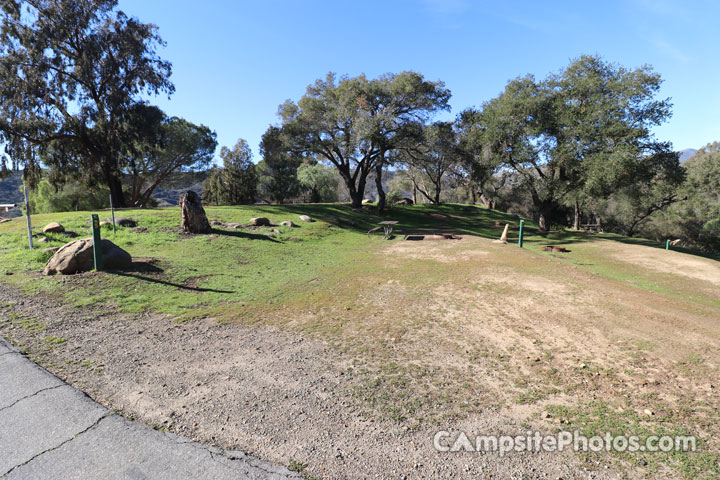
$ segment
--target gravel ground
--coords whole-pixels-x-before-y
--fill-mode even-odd
[[[355,380],[348,370],[349,360],[318,341],[274,329],[222,324],[208,318],[179,324],[164,316],[116,314],[97,307],[76,309],[61,305],[52,296],[25,297],[11,288],[0,288],[0,333],[56,375],[89,394],[92,398],[124,415],[219,448],[241,450],[265,460],[301,468],[306,476],[329,479],[402,478],[414,479],[465,478],[598,478],[624,478],[616,471],[604,465],[583,463],[570,453],[539,454],[519,453],[505,455],[469,453],[438,453],[432,446],[436,430],[465,431],[474,435],[495,433],[523,434],[526,430],[492,408],[458,422],[410,429],[400,423],[379,420],[362,413],[361,405],[349,394]]]

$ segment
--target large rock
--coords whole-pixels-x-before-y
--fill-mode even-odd
[[[301,215],[300,217],[299,215],[299,219],[305,222],[314,222],[314,218],[313,220],[310,216],[305,215]]]
[[[124,227],[132,228],[136,227],[138,222],[136,220],[129,218],[116,218],[115,220],[115,224],[119,226]],[[111,218],[107,221],[112,222]]]
[[[44,233],[61,233],[65,231],[64,227],[59,223],[57,222],[51,222],[44,227],[42,231]]]
[[[269,219],[264,217],[257,217],[251,219],[251,224],[254,226],[270,226],[271,224]]]
[[[43,272],[44,275],[53,275],[57,273],[64,274],[72,274],[80,272],[90,271],[94,268],[93,245],[93,238],[86,238],[71,242],[61,247],[49,260]],[[116,269],[130,266],[132,262],[132,258],[130,254],[107,239],[101,239],[102,250],[103,269]]]
[[[185,233],[210,233],[212,229],[209,223],[199,196],[193,191],[188,191],[185,195],[181,197],[180,203],[182,211],[182,228]]]

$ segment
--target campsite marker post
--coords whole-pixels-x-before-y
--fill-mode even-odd
[[[92,230],[93,238],[93,249],[95,270],[100,272],[103,268],[102,257],[102,246],[101,239],[99,222],[99,218],[97,214],[92,214],[91,219]]]
[[[524,221],[520,219],[519,230],[518,245],[521,249],[523,246],[523,229]]]
[[[668,238],[666,241],[666,248],[664,249],[669,250],[670,242],[670,241]]]
[[[32,234],[31,217],[28,188],[25,184],[24,189],[24,196],[26,212],[27,220],[27,224],[28,236],[29,246],[30,250],[33,250],[33,241]]]

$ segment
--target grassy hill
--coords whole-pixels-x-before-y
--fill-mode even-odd
[[[138,220],[138,227],[103,234],[134,255],[134,268],[123,272],[97,272],[65,277],[44,277],[39,274],[50,255],[41,250],[27,251],[22,220],[0,224],[0,281],[35,296],[52,295],[75,307],[117,312],[169,315],[177,324],[192,324],[208,317],[218,322],[279,331],[318,341],[336,357],[346,383],[330,395],[387,425],[405,425],[423,439],[448,422],[484,422],[487,417],[551,432],[563,428],[591,434],[603,431],[638,435],[697,434],[701,445],[698,453],[603,453],[600,458],[622,473],[708,479],[720,474],[720,427],[716,422],[720,399],[711,393],[720,372],[720,263],[688,252],[665,251],[663,245],[619,236],[561,232],[540,236],[528,221],[524,249],[516,247],[518,218],[480,207],[455,205],[399,207],[380,218],[370,211],[354,212],[344,205],[252,206],[206,208],[210,220],[247,223],[251,217],[266,216],[275,224],[291,219],[298,227],[217,228],[209,235],[186,236],[179,231],[180,213],[177,208],[123,211],[123,216]],[[102,332],[48,352],[47,343],[33,343],[32,334],[6,320],[0,330],[25,342],[31,354],[51,356],[54,363],[78,350],[89,356],[100,356],[104,346],[139,342],[154,326]],[[89,235],[89,211],[33,216],[38,232],[44,223],[56,221],[81,235]],[[366,233],[384,219],[398,220],[400,232],[390,241]],[[403,233],[454,232],[461,240],[403,241]],[[42,334],[72,338],[77,324],[60,322]],[[154,423],[164,400],[153,411],[130,406],[128,413]],[[97,389],[129,381],[133,389],[147,389],[107,371]],[[218,340],[209,332],[199,347],[211,362]],[[510,244],[494,243],[506,222],[512,225]],[[570,253],[545,253],[538,247],[550,244],[566,246]],[[145,347],[157,359],[164,346],[160,343]],[[52,235],[47,245],[61,246],[68,239]],[[179,365],[157,365],[161,371],[177,371]],[[310,215],[318,221],[305,224],[297,216]],[[209,385],[202,395],[223,395]],[[114,362],[131,362],[131,357],[114,357]],[[176,337],[177,348],[184,348],[184,337]],[[311,379],[328,375],[318,370]]]

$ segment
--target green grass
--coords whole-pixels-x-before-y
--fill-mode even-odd
[[[570,408],[560,405],[549,405],[546,410],[557,418],[561,418],[570,425],[561,429],[572,431],[578,429],[582,435],[588,438],[609,433],[613,436],[638,436],[640,445],[644,445],[649,436],[668,436],[672,437],[697,435],[697,433],[675,425],[670,419],[642,416],[630,408],[620,411],[611,407],[606,403],[599,400],[586,405]],[[666,466],[670,466],[685,478],[711,479],[720,476],[720,454],[715,450],[708,450],[708,438],[699,437],[697,441],[695,452],[672,451],[668,452],[613,452],[614,457],[633,463],[643,460],[649,473],[657,472]],[[586,457],[591,458],[590,452]]]
[[[118,228],[117,233],[105,228],[102,235],[130,252],[134,258],[152,259],[151,265],[139,264],[137,271],[92,273],[80,276],[43,277],[38,275],[51,255],[39,249],[63,244],[70,240],[60,234],[48,235],[49,243],[36,244],[36,250],[28,251],[24,218],[0,225],[0,279],[19,287],[29,294],[44,292],[63,295],[67,302],[77,306],[101,304],[127,312],[155,311],[186,319],[206,314],[209,308],[232,304],[237,315],[242,315],[245,306],[271,306],[304,294],[310,284],[331,281],[351,269],[355,272],[362,270],[363,258],[386,242],[379,235],[369,238],[365,233],[382,219],[369,210],[357,213],[342,205],[301,205],[297,206],[233,207],[208,207],[208,218],[228,222],[248,222],[251,217],[267,215],[274,224],[293,219],[297,228],[278,227],[282,233],[270,239],[271,228],[231,230],[219,228],[211,235],[183,236],[178,229],[180,217],[178,208],[122,211],[121,216],[135,218],[140,223],[137,229]],[[452,205],[438,207],[422,206],[396,208],[383,218],[400,220],[400,228],[407,232],[443,231],[492,237],[500,235],[495,221],[517,223],[517,218],[477,207],[467,207],[467,211]],[[81,237],[90,236],[90,212],[73,212],[32,216],[36,233],[49,221],[58,221]],[[304,214],[320,220],[313,223],[300,222],[297,217]],[[429,217],[430,213],[448,215],[440,219]]]
[[[129,272],[108,272],[66,277],[43,277],[38,274],[52,254],[40,249],[62,245],[69,240],[60,234],[48,235],[49,243],[36,244],[36,250],[28,250],[24,218],[0,225],[0,280],[17,286],[29,294],[45,292],[63,295],[66,301],[77,306],[101,304],[127,312],[157,311],[185,319],[203,315],[216,307],[232,304],[236,316],[242,316],[246,306],[269,307],[305,294],[309,285],[334,283],[351,269],[356,274],[362,271],[365,258],[385,242],[380,236],[368,237],[365,233],[383,219],[398,220],[403,233],[443,231],[498,239],[503,223],[511,223],[511,242],[515,242],[519,218],[479,207],[454,205],[397,207],[381,218],[368,209],[359,214],[340,204],[236,207],[208,207],[208,218],[228,222],[248,222],[251,217],[266,216],[275,224],[292,219],[298,228],[279,227],[281,233],[270,239],[271,228],[234,230],[218,229],[211,235],[184,236],[179,231],[180,212],[177,208],[123,211],[119,214],[139,221],[139,229],[119,228],[116,235],[107,227],[102,234],[131,253],[134,258],[152,259],[150,264]],[[559,261],[570,263],[622,282],[632,279],[637,288],[681,295],[687,294],[663,282],[644,277],[621,262],[613,262],[597,254],[586,241],[599,238],[624,239],[615,235],[589,236],[574,232],[561,232],[538,236],[534,223],[526,221],[525,248],[539,254],[540,245],[555,243],[572,246],[573,256],[551,255]],[[32,216],[36,233],[49,221],[58,221],[82,237],[90,235],[90,212],[71,212]],[[313,223],[300,222],[297,217],[304,214],[320,220]]]

